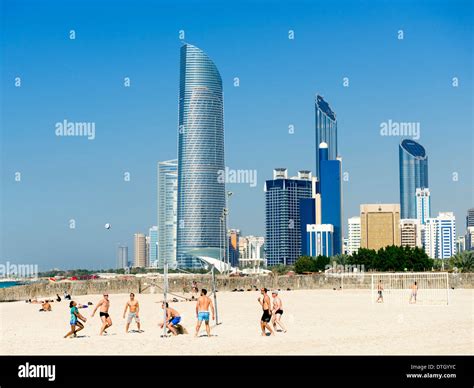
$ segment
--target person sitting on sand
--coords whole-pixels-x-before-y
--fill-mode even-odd
[[[56,297],[56,301],[58,302],[61,302],[61,298],[57,293]]]
[[[71,335],[73,335],[73,337],[77,337],[77,332],[83,329],[84,329],[84,325],[79,321],[79,319],[86,323],[87,319],[85,317],[80,314],[76,306],[76,302],[72,301],[69,304],[71,316],[70,319],[71,330],[63,337],[66,338]]]
[[[162,305],[162,309],[166,309],[166,327],[170,330],[172,334],[176,336],[178,333],[175,326],[178,325],[181,320],[181,318],[179,312],[174,309],[170,307],[168,303],[163,302]],[[164,323],[160,323],[160,328],[163,328]]]
[[[287,331],[285,327],[282,323],[281,321],[281,317],[283,313],[282,305],[282,301],[278,295],[278,290],[274,290],[272,293],[273,300],[272,315],[272,321],[273,327],[276,331],[277,329],[277,325],[280,326],[284,333]]]
[[[68,291],[64,291],[64,299],[67,300],[71,300],[71,297],[69,293],[66,292]]]
[[[262,336],[266,336],[266,330],[267,328],[270,333],[270,335],[274,335],[274,333],[272,329],[269,324],[269,323],[271,319],[271,315],[270,304],[271,304],[269,296],[267,294],[267,288],[262,288],[261,291],[262,296],[263,294],[263,299],[259,298],[257,299],[261,306],[263,311],[263,315],[262,315],[260,324],[262,332]]]
[[[42,308],[38,311],[43,312],[48,312],[52,311],[52,308],[49,302],[50,301],[46,301],[42,304]]]
[[[197,285],[197,282],[193,280],[192,283],[192,299],[194,300],[198,293],[199,293],[199,289]]]
[[[127,333],[128,333],[129,327],[134,318],[137,325],[138,331],[141,332],[140,327],[139,308],[139,304],[138,300],[135,299],[135,295],[134,293],[130,293],[130,300],[126,303],[123,315],[123,319],[125,319],[125,316],[128,308],[130,311],[128,315],[127,320],[125,331]]]
[[[96,306],[91,316],[92,318],[99,307],[100,307],[100,316],[102,323],[101,329],[100,330],[99,335],[103,335],[104,331],[107,335],[106,329],[110,328],[112,325],[112,321],[108,313],[109,308],[110,306],[110,302],[108,298],[109,297],[107,293],[103,294],[103,299],[100,300]]]
[[[196,331],[195,336],[197,337],[199,333],[200,328],[203,321],[205,322],[206,331],[209,338],[210,336],[209,315],[209,308],[211,309],[212,315],[212,320],[216,319],[215,318],[215,313],[213,303],[211,299],[207,296],[207,292],[206,288],[201,290],[201,295],[198,299],[196,305],[196,314],[198,321],[197,320]]]

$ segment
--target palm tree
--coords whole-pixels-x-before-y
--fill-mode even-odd
[[[449,263],[451,267],[452,268],[456,267],[460,272],[472,272],[474,269],[474,251],[465,251],[458,253],[453,256],[449,259]]]

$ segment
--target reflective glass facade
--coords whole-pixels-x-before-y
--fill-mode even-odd
[[[177,260],[180,267],[196,267],[201,263],[193,258],[188,251],[200,248],[219,248],[221,232],[220,227],[220,219],[225,203],[225,183],[218,181],[218,172],[224,169],[224,142],[222,82],[220,74],[212,60],[201,49],[188,44],[181,46],[179,106],[178,149],[178,205],[177,228]],[[223,230],[227,230],[225,224]]]
[[[417,218],[416,207],[416,188],[428,188],[428,159],[424,147],[412,139],[404,139],[399,146],[399,162],[400,184],[400,195],[401,219],[412,219]]]
[[[328,159],[332,160],[336,159],[338,155],[337,134],[337,122],[335,113],[331,109],[328,103],[324,100],[322,96],[318,95],[317,94],[315,103],[316,137],[315,135],[316,164],[316,168],[314,176],[320,181],[320,171],[319,148],[320,144],[323,142],[327,143],[328,147]]]

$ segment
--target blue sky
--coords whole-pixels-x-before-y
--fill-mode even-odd
[[[358,214],[360,203],[399,203],[398,147],[401,137],[380,137],[380,123],[390,120],[421,123],[421,142],[429,156],[429,175],[433,211],[455,211],[458,232],[464,233],[465,210],[473,205],[472,27],[473,13],[471,1],[240,1],[65,1],[1,0],[2,111],[1,120],[1,262],[40,264],[40,268],[113,268],[118,243],[127,244],[133,253],[133,234],[156,224],[156,162],[177,157],[177,136],[180,30],[185,30],[185,40],[201,48],[214,60],[223,78],[226,165],[234,169],[257,169],[258,187],[235,183],[227,187],[235,193],[231,200],[230,225],[247,234],[264,235],[264,180],[270,178],[274,167],[288,167],[291,176],[301,169],[315,170],[314,95],[320,92],[338,115],[339,149],[349,181],[344,183],[344,219]],[[96,139],[55,136],[55,123],[63,120],[96,122]],[[131,88],[123,87],[124,76],[131,78]],[[452,87],[452,77],[459,77],[459,88]],[[130,172],[132,180],[124,182],[123,173]],[[69,30],[75,30],[76,40],[69,40]],[[233,77],[240,77],[240,87],[234,87]],[[69,219],[75,219],[76,229],[69,229]],[[294,40],[288,40],[288,30],[294,30]],[[15,87],[15,77],[21,77],[21,87]],[[343,77],[349,77],[349,87],[343,87]],[[15,172],[21,172],[21,182],[15,182]],[[404,40],[397,39],[397,31],[403,30]],[[295,134],[288,134],[288,125],[294,125]],[[104,230],[104,223],[112,223],[111,230]]]

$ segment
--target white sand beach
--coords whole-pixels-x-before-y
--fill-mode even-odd
[[[143,333],[125,333],[125,320],[121,318],[128,294],[110,294],[111,305],[110,312],[113,323],[106,336],[99,337],[100,320],[98,314],[90,319],[91,307],[79,311],[88,318],[86,328],[80,332],[78,338],[66,339],[62,338],[69,330],[69,300],[52,303],[53,312],[38,312],[40,305],[22,302],[0,303],[0,354],[5,355],[231,355],[407,355],[458,355],[473,354],[474,345],[473,332],[473,290],[450,290],[450,304],[437,306],[400,304],[372,304],[369,290],[312,290],[284,291],[280,293],[283,303],[284,313],[282,319],[288,329],[287,333],[278,333],[273,337],[261,337],[259,326],[261,309],[257,301],[260,292],[221,292],[217,293],[220,325],[212,324],[212,337],[194,337],[195,317],[195,302],[170,303],[182,316],[182,322],[190,334],[167,338],[160,338],[162,332],[156,324],[162,320],[161,295],[157,294],[138,295]],[[90,301],[96,304],[101,295],[73,296],[73,300],[86,304]],[[130,329],[137,328],[133,322]],[[201,335],[205,334],[203,325]]]

